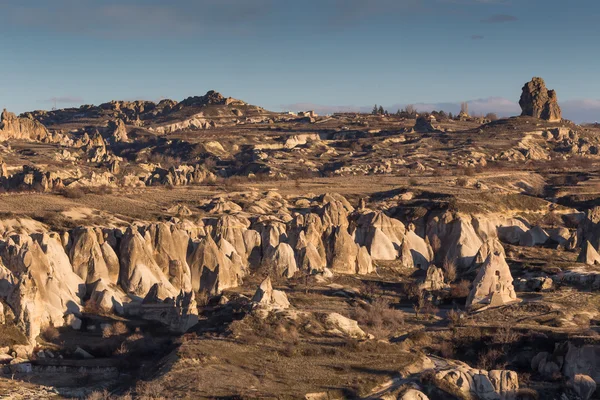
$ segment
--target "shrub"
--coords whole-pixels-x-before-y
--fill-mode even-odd
[[[510,326],[506,326],[497,329],[494,333],[492,337],[492,342],[500,344],[510,344],[516,342],[520,337],[519,333],[514,331]]]
[[[91,314],[101,314],[101,310],[99,306],[96,302],[91,299],[85,302],[82,312],[86,313]]]
[[[443,265],[443,269],[445,277],[448,282],[453,282],[456,280],[457,276],[457,270],[456,263],[452,260],[446,258],[444,261]]]
[[[447,318],[451,326],[458,326],[460,323],[461,317],[460,313],[453,309],[447,313]]]
[[[60,334],[57,328],[53,326],[47,326],[43,331],[41,335],[43,339],[49,342],[52,342],[59,338]]]
[[[465,177],[460,177],[456,179],[456,185],[462,187],[466,187],[468,184],[468,179]]]
[[[486,370],[500,369],[504,369],[504,364],[500,363],[500,361],[504,354],[505,353],[501,350],[493,348],[488,348],[490,349],[485,350],[479,354],[477,365],[478,368]]]
[[[493,113],[490,112],[485,115],[485,119],[489,120],[490,121],[494,121],[498,120],[498,118],[497,114]]]
[[[452,284],[450,288],[450,294],[451,298],[465,298],[469,295],[470,289],[470,282],[466,280],[462,280],[455,284]]]
[[[441,249],[441,241],[437,234],[433,234],[431,237],[430,243],[434,254],[437,254],[440,249]]]
[[[450,359],[454,358],[455,353],[455,349],[453,343],[449,341],[444,341],[440,346],[440,353],[442,357]]]
[[[162,396],[163,390],[163,386],[159,382],[153,381],[141,381],[136,384],[135,391],[140,399],[157,400],[161,400],[166,398]]]
[[[198,307],[204,307],[208,305],[210,297],[209,296],[207,292],[203,291],[201,292],[196,292],[195,295],[195,299]]]
[[[402,312],[391,307],[388,301],[381,298],[379,298],[374,300],[371,304],[367,304],[356,307],[352,316],[359,324],[370,328],[371,333],[377,337],[382,338],[394,333],[396,330],[404,324],[404,317]]]
[[[111,397],[108,391],[106,389],[101,392],[99,391],[95,391],[86,397],[86,400],[109,400]]]
[[[126,325],[122,322],[119,321],[109,326],[107,326],[102,330],[102,334],[103,338],[106,338],[114,336],[118,336],[123,335],[128,333],[128,329]]]
[[[85,193],[82,188],[78,187],[67,187],[62,189],[62,190],[58,193],[64,197],[71,199],[79,199],[83,197],[84,197]]]

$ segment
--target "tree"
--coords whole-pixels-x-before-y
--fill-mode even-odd
[[[385,112],[382,106],[379,106],[378,113],[379,115],[383,115]]]
[[[399,108],[396,113],[396,115],[399,115],[397,116],[401,115],[401,112]]]
[[[378,113],[378,109],[377,104],[375,104],[373,109],[372,112],[373,115],[377,115]]]
[[[468,107],[468,103],[466,102],[462,102],[461,105],[461,113],[468,115],[469,115]]]
[[[486,113],[485,119],[489,120],[490,121],[496,121],[498,118],[497,114],[493,113],[488,113],[487,115]]]
[[[411,116],[417,115],[416,114],[416,108],[411,104],[410,104],[405,107],[405,112]]]
[[[448,118],[451,119],[455,118],[454,117],[452,113],[453,112],[449,112],[448,114]]]

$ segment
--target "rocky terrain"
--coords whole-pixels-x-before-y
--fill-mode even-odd
[[[179,101],[120,101],[53,111],[36,111],[17,116],[4,110],[0,127],[0,397],[12,399],[86,398],[91,399],[288,399],[600,399],[595,387],[600,378],[599,296],[600,282],[600,129],[595,125],[581,126],[563,119],[555,91],[548,90],[540,77],[524,85],[520,100],[523,115],[494,121],[464,113],[453,119],[442,113],[397,115],[277,113],[213,92]]]

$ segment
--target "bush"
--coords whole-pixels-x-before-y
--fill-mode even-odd
[[[493,343],[502,344],[511,344],[517,341],[520,337],[519,333],[514,331],[510,326],[506,326],[497,329],[493,335],[492,338]]]
[[[448,282],[453,282],[456,280],[457,276],[457,270],[456,263],[452,260],[446,258],[444,261],[443,265],[443,269],[445,277]]]
[[[387,300],[379,298],[374,300],[371,304],[367,304],[356,307],[353,313],[352,318],[356,320],[361,325],[368,327],[372,334],[379,338],[387,337],[388,335],[392,334],[400,327],[404,324],[404,317],[402,312],[391,307]]]
[[[444,341],[440,346],[440,354],[445,358],[450,359],[454,358],[455,353],[455,349],[453,343],[449,341]]]
[[[126,325],[122,322],[117,322],[113,324],[111,324],[111,325],[104,328],[103,327],[102,334],[103,338],[108,338],[114,336],[118,336],[123,335],[128,333],[128,329]]]
[[[465,298],[469,295],[470,289],[470,282],[466,280],[461,280],[461,281],[455,284],[451,284],[450,289],[450,294],[451,298],[459,299],[461,298]]]
[[[157,400],[161,400],[166,398],[162,396],[163,390],[163,386],[159,382],[153,381],[141,381],[136,384],[135,390],[139,399]]]
[[[479,354],[477,365],[478,368],[486,370],[500,369],[504,369],[505,363],[501,363],[500,361],[504,354],[503,350],[492,348],[485,350]]]
[[[52,342],[59,338],[60,334],[60,333],[56,327],[52,326],[47,326],[43,331],[41,335],[43,339],[49,342]]]
[[[87,300],[89,301],[86,301],[82,310],[84,313],[93,314],[97,314],[95,315],[101,314],[101,310],[99,306],[96,302],[91,299]]]
[[[453,309],[447,313],[447,318],[451,326],[458,326],[460,323],[461,317],[460,313]]]
[[[460,177],[456,179],[456,185],[462,187],[466,187],[468,184],[468,179],[464,177]]]
[[[86,397],[86,400],[107,400],[111,399],[111,397],[109,393],[106,389],[101,392],[99,391],[95,391]]]
[[[58,193],[64,197],[71,199],[79,199],[83,197],[84,197],[85,193],[82,188],[78,187],[67,187],[62,189],[62,190]]]

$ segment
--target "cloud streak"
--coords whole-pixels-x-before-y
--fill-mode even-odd
[[[83,97],[66,95],[67,96],[62,96],[54,97],[47,99],[41,101],[41,103],[72,104],[81,104],[84,102]]]

